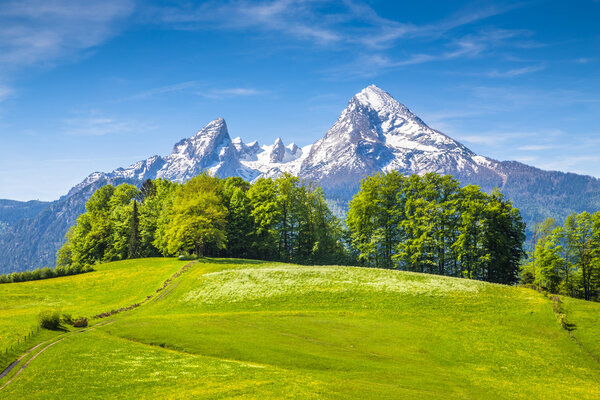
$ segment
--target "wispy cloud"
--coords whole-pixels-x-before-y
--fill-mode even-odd
[[[555,146],[549,145],[527,145],[523,146],[517,147],[517,150],[524,151],[541,151],[548,150],[554,148],[555,148]]]
[[[102,115],[96,112],[92,112],[89,116],[77,118],[72,118],[64,120],[64,129],[63,134],[71,136],[102,136],[112,134],[120,134],[141,133],[155,128],[147,123],[130,120],[122,120]]]
[[[228,88],[224,89],[213,89],[201,92],[197,92],[198,95],[205,97],[218,99],[222,98],[237,97],[246,97],[251,96],[264,95],[270,93],[269,91],[265,91],[252,88]]]
[[[493,70],[485,75],[494,78],[509,78],[516,77],[521,75],[528,74],[540,71],[546,67],[543,65],[532,65],[528,66],[519,68],[515,68],[503,71]]]
[[[14,90],[11,88],[7,86],[0,85],[0,102],[4,101],[14,93]]]
[[[470,95],[476,100],[484,101],[490,107],[494,106],[497,112],[524,107],[529,107],[540,104],[547,106],[551,105],[563,107],[578,104],[600,104],[600,99],[596,96],[591,96],[579,90],[563,89],[550,89],[528,88],[516,86],[476,86],[469,89]]]
[[[170,93],[176,93],[196,88],[200,85],[200,81],[187,81],[174,84],[157,87],[142,91],[129,97],[123,100],[146,99],[151,98],[165,94]]]
[[[536,158],[532,161],[536,166],[543,169],[575,173],[600,177],[597,173],[599,164],[598,157],[594,156],[574,155],[559,155],[551,158],[545,157]]]
[[[459,141],[474,144],[493,146],[498,145],[502,143],[524,137],[530,137],[537,136],[537,133],[531,132],[484,132],[484,133],[473,135],[475,134],[459,135],[461,134],[455,135]]]
[[[325,70],[327,74],[334,77],[350,78],[359,77],[371,77],[383,72],[413,65],[459,59],[473,59],[481,56],[496,49],[511,46],[522,38],[528,36],[532,33],[524,30],[490,29],[485,29],[472,34],[455,37],[447,42],[436,45],[437,51],[423,52],[411,54],[402,59],[394,58],[382,52],[361,53],[355,60],[350,63]],[[522,71],[515,69],[509,72],[516,75],[534,71]]]
[[[117,22],[131,14],[134,5],[133,0],[94,0],[83,2],[76,2],[65,0],[9,0],[2,2],[0,9],[0,66],[5,69],[15,69],[34,64],[55,62],[58,58],[99,45],[114,35],[118,29]]]
[[[447,31],[508,11],[516,6],[505,6],[489,5],[467,10],[460,10],[446,19],[435,23],[420,25],[407,22],[401,22],[381,16],[364,1],[346,0],[334,7],[324,1],[314,0],[286,0],[260,1],[238,0],[236,1],[210,1],[199,5],[190,3],[177,7],[156,7],[147,9],[146,15],[149,20],[155,21],[182,29],[219,29],[254,30],[270,32],[278,32],[302,40],[309,40],[321,45],[357,44],[373,49],[382,49],[395,45],[398,39],[410,37],[438,37]]]

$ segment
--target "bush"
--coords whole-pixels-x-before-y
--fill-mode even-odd
[[[48,267],[44,267],[39,270],[40,276],[39,280],[40,279],[47,279],[52,278],[56,276],[55,272],[50,268]]]
[[[84,266],[72,266],[68,267],[58,266],[54,270],[48,267],[32,270],[34,271],[15,272],[8,274],[4,274],[0,275],[0,283],[13,283],[45,279],[88,272],[90,272],[94,270],[91,265],[86,265]]]
[[[41,279],[41,271],[40,269],[36,269],[30,272],[29,273],[29,279],[26,280],[37,280]]]
[[[185,254],[181,254],[183,255],[179,255],[178,259],[181,260],[194,260],[198,258],[197,256],[193,255]]]
[[[74,323],[74,322],[71,315],[69,314],[63,314],[62,321],[62,322],[67,324],[69,325],[73,325]]]
[[[78,327],[79,328],[88,326],[88,321],[86,317],[80,317],[74,321],[73,324],[74,327]]]
[[[60,330],[60,314],[56,311],[51,312],[47,311],[39,314],[38,318],[39,326],[44,329],[53,330]]]

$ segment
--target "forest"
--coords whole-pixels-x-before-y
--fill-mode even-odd
[[[584,212],[579,214],[573,214],[567,217],[563,224],[559,225],[552,217],[535,226],[532,241],[532,250],[523,268],[522,278],[523,283],[535,285],[555,294],[560,294],[589,300],[600,301],[600,211],[593,214]]]
[[[368,266],[407,270],[511,284],[518,282],[525,232],[525,226],[517,209],[497,191],[487,194],[477,186],[471,185],[461,187],[458,181],[452,177],[435,174],[404,176],[396,172],[377,174],[362,181],[360,192],[350,202],[346,224],[349,231],[351,246],[361,263]]]
[[[276,179],[258,179],[253,185],[237,177],[222,179],[203,174],[181,184],[161,179],[145,181],[140,189],[128,184],[122,184],[116,187],[108,185],[101,188],[86,202],[86,212],[79,217],[75,226],[68,232],[66,244],[58,251],[58,265],[92,265],[97,262],[112,261],[139,257],[193,255],[250,258],[312,264],[344,263],[348,261],[342,238],[343,231],[341,221],[333,215],[327,206],[322,190],[293,176],[286,174]]]
[[[245,258],[309,264],[333,264],[396,269],[474,279],[507,284],[523,283],[537,286],[551,292],[597,301],[600,293],[600,213],[571,215],[561,227],[552,218],[536,226],[530,254],[524,252],[525,227],[518,209],[497,190],[489,194],[474,185],[461,186],[454,177],[432,174],[406,176],[391,171],[364,178],[359,191],[349,204],[344,223],[331,212],[321,188],[287,173],[276,179],[260,178],[252,184],[236,176],[224,179],[202,174],[183,184],[162,179],[146,180],[140,188],[127,184],[107,185],[97,190],[86,203],[86,210],[66,235],[66,241],[58,253],[56,269],[47,268],[0,276],[0,283],[40,279],[91,271],[97,263],[145,257],[168,256],[192,257],[201,256]]]

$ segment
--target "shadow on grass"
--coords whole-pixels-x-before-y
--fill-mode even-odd
[[[61,324],[56,327],[52,328],[41,328],[49,331],[58,332],[67,332],[70,330],[66,328],[66,327]]]
[[[206,257],[197,260],[198,262],[216,264],[233,264],[237,265],[248,264],[263,264],[273,262],[271,261],[256,260],[250,259],[228,258],[214,258]]]

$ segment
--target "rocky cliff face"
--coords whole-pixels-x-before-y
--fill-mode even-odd
[[[287,172],[319,183],[341,214],[347,202],[358,189],[362,178],[377,172],[397,170],[404,174],[423,174],[429,172],[452,175],[465,184],[476,184],[488,191],[498,188],[520,208],[526,222],[531,225],[551,215],[559,219],[573,212],[600,210],[600,180],[587,176],[542,170],[516,162],[501,162],[476,154],[457,141],[430,127],[406,107],[382,89],[371,85],[355,95],[323,138],[311,145],[300,148],[293,143],[286,146],[279,137],[272,145],[261,145],[257,142],[245,143],[239,138],[231,139],[225,121],[218,118],[191,137],[180,141],[168,156],[154,156],[108,173],[98,172],[91,174],[61,199],[52,203],[36,215],[12,225],[0,237],[0,271],[22,270],[34,267],[54,264],[56,251],[60,247],[65,233],[84,209],[85,202],[97,188],[109,183],[116,185],[124,182],[139,185],[146,179],[162,178],[183,182],[204,171],[220,177],[239,176],[251,181],[261,177],[275,177]]]

